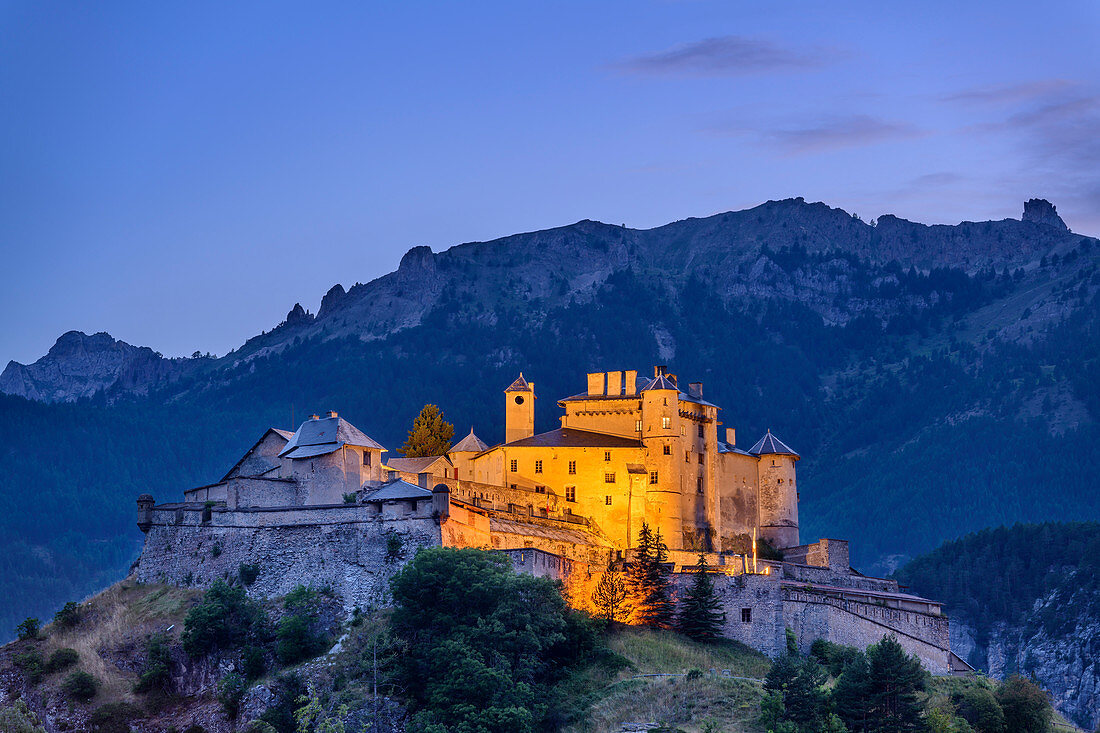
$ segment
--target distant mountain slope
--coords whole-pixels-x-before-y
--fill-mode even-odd
[[[219,359],[172,360],[170,374],[76,382],[42,380],[35,389],[60,401],[53,404],[0,396],[6,480],[0,484],[0,593],[19,602],[0,606],[0,633],[31,613],[42,614],[122,573],[140,542],[133,518],[135,495],[147,491],[164,501],[221,475],[268,426],[290,428],[308,412],[333,408],[387,446],[398,447],[421,405],[432,401],[463,433],[471,424],[490,443],[503,437],[502,389],[522,370],[537,383],[536,427],[544,431],[558,425],[557,399],[584,389],[584,372],[668,364],[676,374],[705,382],[706,397],[724,408],[720,419],[747,445],[770,427],[805,458],[799,463],[803,537],[850,537],[854,561],[865,570],[882,570],[970,530],[1015,521],[1100,519],[1100,317],[1100,243],[1055,225],[1048,209],[1029,204],[1037,221],[1004,221],[931,228],[884,216],[872,227],[839,210],[795,199],[641,232],[592,222],[433,252],[411,249],[396,272],[367,284],[330,290],[315,317],[296,305],[284,323]]]
[[[1015,672],[1033,677],[1052,692],[1057,709],[1090,731],[1100,723],[1100,548],[1100,523],[1047,524],[1007,526],[979,532],[949,543],[907,564],[898,574],[898,579],[923,595],[942,600],[952,618],[952,648],[976,667],[1002,679]]]

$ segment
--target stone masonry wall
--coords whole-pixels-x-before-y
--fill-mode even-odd
[[[350,505],[346,507],[299,508],[273,511],[211,511],[209,522],[202,523],[202,509],[155,509],[137,570],[139,582],[164,582],[177,585],[207,587],[217,578],[237,578],[241,564],[258,566],[260,574],[248,588],[249,595],[263,597],[283,595],[300,584],[331,588],[343,598],[346,609],[384,605],[389,599],[388,580],[421,546],[440,546],[440,530],[436,521],[422,509],[413,514],[403,513],[401,507],[384,507],[381,514],[371,512],[371,507]],[[387,561],[387,551],[391,534],[402,541],[398,559]]]
[[[906,652],[918,657],[926,669],[935,674],[947,674],[949,653],[948,620],[945,616],[928,614],[854,601],[808,590],[787,588],[783,590],[784,602],[784,622],[795,634],[798,640],[800,651],[807,654],[813,641],[820,638],[840,644],[864,648],[881,640],[884,636],[893,635]]]

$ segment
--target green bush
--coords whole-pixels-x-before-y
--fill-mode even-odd
[[[266,619],[259,605],[247,597],[243,588],[231,586],[219,579],[215,581],[199,603],[190,610],[184,624],[185,629],[182,638],[184,650],[192,657],[198,657],[213,651],[238,648],[246,642],[264,636]]]
[[[81,615],[81,609],[80,605],[73,601],[69,601],[54,615],[54,623],[61,628],[72,628],[79,624]]]
[[[243,585],[248,586],[252,585],[258,577],[261,567],[257,564],[246,564],[242,563],[239,567],[238,575]]]
[[[60,648],[53,652],[45,664],[44,671],[49,674],[67,669],[75,664],[79,661],[79,655],[76,650],[69,648]]]
[[[142,711],[134,705],[126,702],[107,703],[99,707],[90,715],[89,722],[93,733],[130,733],[131,728],[130,722],[144,717]]]
[[[255,680],[262,676],[266,670],[266,663],[264,651],[262,648],[250,645],[245,647],[242,653],[242,670],[246,678],[250,680]]]
[[[1053,721],[1053,710],[1048,693],[1032,681],[1017,675],[1012,675],[997,689],[996,698],[1002,709],[1007,731],[1046,731],[1050,729]]]
[[[23,672],[28,684],[34,685],[41,681],[44,673],[44,663],[40,654],[36,651],[30,651],[16,656],[14,662]]]
[[[146,654],[138,680],[134,686],[134,692],[142,693],[157,689],[167,691],[171,678],[171,652],[168,638],[163,634],[154,634],[149,637],[146,644]]]
[[[277,639],[276,654],[280,662],[285,665],[292,665],[314,657],[324,652],[328,647],[328,637],[313,630],[315,619],[303,614],[295,614],[281,619],[276,634]]]
[[[227,716],[235,720],[239,712],[240,703],[247,688],[247,680],[241,675],[231,671],[218,682],[218,698]]]
[[[28,640],[38,638],[40,627],[40,623],[38,619],[33,617],[27,617],[24,621],[17,625],[16,629],[19,640]]]
[[[41,726],[37,716],[22,699],[16,699],[11,707],[0,707],[0,731],[7,733],[45,733],[45,729]]]
[[[306,687],[300,676],[293,673],[278,676],[272,689],[274,696],[269,706],[259,718],[280,733],[298,733],[294,713],[299,707],[298,700],[307,693]]]
[[[86,702],[92,699],[96,695],[99,685],[98,680],[89,673],[82,671],[74,671],[65,679],[61,686],[63,691],[72,699],[82,702]]]

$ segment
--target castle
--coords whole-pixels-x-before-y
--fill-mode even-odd
[[[560,400],[562,426],[549,432],[535,433],[535,386],[521,375],[505,390],[505,443],[490,447],[471,432],[442,456],[385,459],[386,448],[333,412],[306,420],[294,433],[270,428],[218,482],[184,491],[184,502],[157,504],[149,493],[138,498],[139,526],[147,537],[136,569],[139,581],[205,585],[220,577],[249,579],[251,594],[279,595],[302,583],[331,586],[350,607],[386,604],[388,578],[418,546],[482,547],[508,554],[517,570],[560,579],[572,604],[584,607],[599,575],[627,561],[643,523],[662,535],[677,584],[687,582],[703,554],[727,611],[724,633],[772,656],[783,652],[789,628],[805,651],[816,638],[863,647],[891,633],[933,673],[946,674],[966,667],[949,649],[948,620],[937,602],[903,593],[894,580],[866,577],[849,567],[847,542],[831,538],[800,545],[796,475],[797,453],[769,431],[746,451],[738,448],[732,427],[719,434],[719,407],[703,399],[703,384],[694,382],[681,391],[677,377],[658,365],[649,378],[632,371],[588,374],[586,391]],[[782,552],[782,562],[759,558],[756,538]]]

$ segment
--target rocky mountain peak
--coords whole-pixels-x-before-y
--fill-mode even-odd
[[[1069,231],[1068,227],[1057,213],[1055,205],[1044,199],[1032,199],[1025,202],[1021,221],[1042,224],[1053,227],[1061,231]]]
[[[308,323],[312,321],[314,317],[306,311],[300,303],[296,303],[288,314],[285,320],[286,326],[291,326]]]
[[[347,294],[345,290],[341,284],[335,284],[323,297],[318,311],[317,318],[322,319],[328,315],[339,306],[340,302],[344,300]]]

